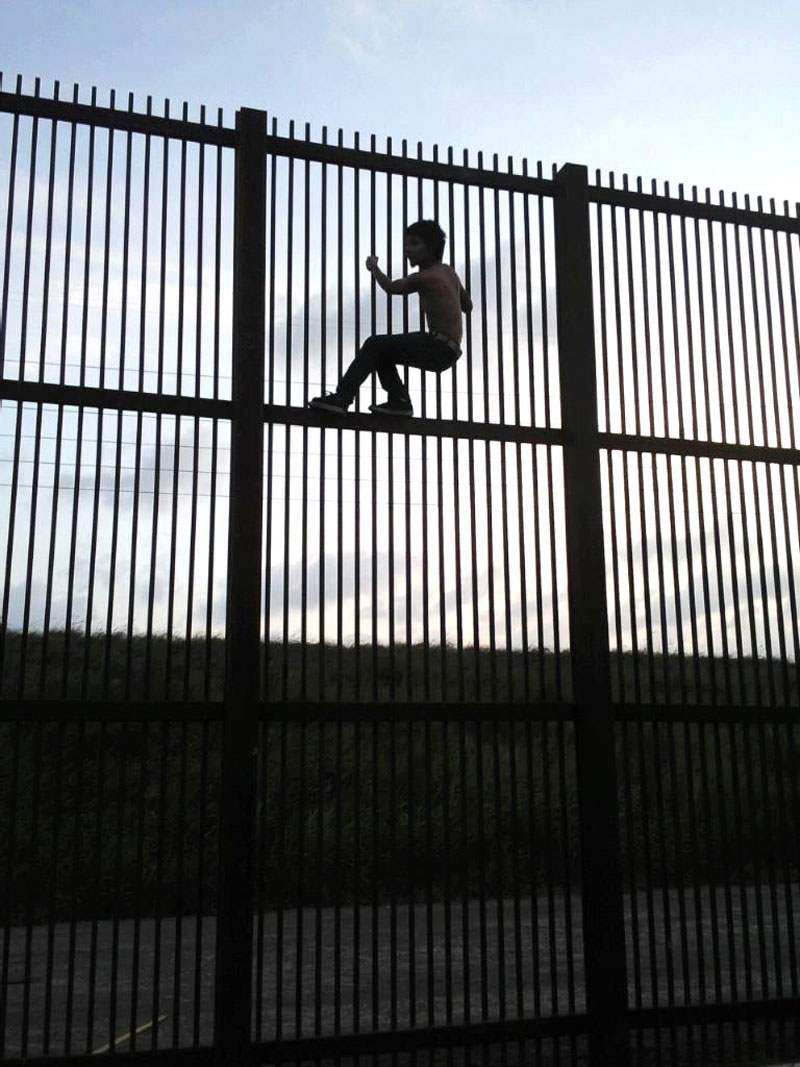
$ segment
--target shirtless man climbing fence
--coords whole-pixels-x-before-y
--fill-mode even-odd
[[[388,394],[387,402],[370,405],[370,411],[379,414],[412,416],[413,408],[408,392],[396,369],[400,365],[440,373],[453,365],[461,354],[462,313],[471,313],[473,303],[454,270],[442,262],[446,236],[435,221],[421,220],[410,225],[405,234],[404,251],[411,266],[420,268],[417,272],[393,281],[378,268],[378,257],[371,255],[366,259],[366,266],[382,289],[392,295],[418,293],[429,330],[403,334],[370,336],[342,377],[335,391],[310,400],[309,407],[326,411],[345,412],[353,401],[361,384],[372,372],[376,372],[382,386]]]

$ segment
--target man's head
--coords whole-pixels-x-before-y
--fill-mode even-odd
[[[443,255],[446,239],[446,235],[437,222],[430,220],[420,220],[409,225],[406,231],[405,247],[406,255],[413,267],[420,264],[425,265],[434,262],[441,262]]]

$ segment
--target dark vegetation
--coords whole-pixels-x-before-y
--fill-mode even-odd
[[[574,734],[571,721],[529,721],[522,696],[513,721],[470,712],[470,721],[436,720],[436,701],[491,701],[493,676],[499,703],[521,690],[554,702],[569,669],[568,655],[517,654],[493,660],[491,651],[362,648],[358,659],[353,649],[273,646],[258,763],[257,896],[264,907],[393,900],[528,894],[580,883],[580,851]],[[0,722],[0,890],[11,905],[12,922],[215,910],[221,763],[221,707],[202,722],[115,721],[114,701],[146,698],[145,671],[154,679],[149,699],[220,700],[224,646],[212,644],[209,658],[186,659],[180,643],[135,638],[129,649],[123,636],[89,649],[83,674],[81,637],[73,635],[66,690],[63,686],[66,634],[50,635],[42,684],[42,637],[6,635],[3,697],[15,697],[23,661],[26,699],[86,696],[86,721]],[[800,834],[800,724],[772,723],[766,707],[762,723],[621,721],[616,728],[621,843],[625,878],[630,885],[797,878]],[[362,721],[281,717],[281,698],[298,700],[305,684],[308,705],[323,692],[325,700],[420,700],[435,713],[431,721],[376,721],[365,707]],[[611,664],[629,699],[652,673],[688,684],[697,665],[627,656]],[[749,692],[795,694],[780,688],[781,669],[759,661],[746,664]],[[701,703],[710,703],[710,680],[739,672],[739,665],[705,661],[697,666]],[[444,687],[463,659],[465,674],[453,693]],[[178,682],[166,689],[167,673]]]

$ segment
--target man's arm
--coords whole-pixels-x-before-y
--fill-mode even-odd
[[[395,280],[390,279],[378,266],[378,256],[369,256],[366,261],[366,266],[379,286],[388,294],[399,295],[420,291],[420,274],[414,274]]]

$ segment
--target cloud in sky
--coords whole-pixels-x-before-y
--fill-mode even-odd
[[[625,0],[613,5],[587,0],[550,4],[525,0],[447,0],[434,4],[413,0],[306,0],[296,3],[273,0],[233,0],[225,5],[193,0],[143,1],[136,9],[89,0],[4,0],[0,7],[5,72],[98,86],[102,98],[110,88],[163,98],[225,108],[230,122],[236,106],[260,106],[286,124],[289,119],[385,136],[542,160],[587,162],[588,166],[793,199],[800,165],[800,141],[794,136],[800,8],[793,0],[778,0],[761,8],[743,0],[713,0],[701,5],[682,0],[660,9]]]

